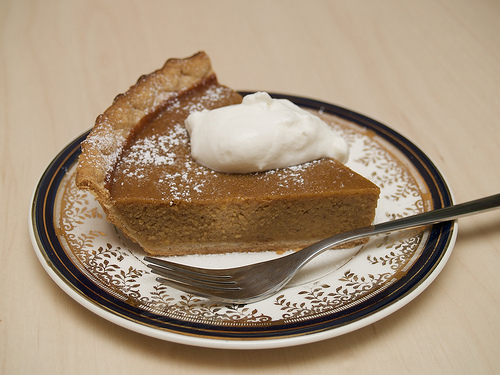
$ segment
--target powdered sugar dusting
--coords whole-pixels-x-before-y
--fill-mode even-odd
[[[122,173],[129,179],[141,179],[145,178],[149,175],[149,171],[160,166],[174,166],[178,158],[178,154],[175,150],[181,145],[186,146],[188,142],[187,132],[182,125],[178,124],[173,127],[169,133],[165,134],[154,134],[137,140],[124,155],[121,162]],[[158,180],[159,183],[166,181],[168,177],[166,176]]]
[[[102,163],[106,172],[109,172],[116,163],[122,149],[120,146],[124,144],[126,140],[124,136],[116,131],[112,131],[112,128],[106,118],[102,118],[101,123],[101,131],[97,134],[92,134],[86,138],[86,140],[82,142],[82,147],[87,147],[87,146],[99,151],[102,158],[100,162]]]
[[[149,137],[143,138],[139,140],[131,146],[130,151],[123,159],[124,164],[131,164],[133,163],[138,166],[149,166],[174,165],[176,158],[176,153],[172,151],[176,146],[182,144],[187,144],[188,140],[186,132],[182,126],[178,124],[174,128],[170,134],[162,135],[154,135]]]
[[[323,161],[320,159],[281,169],[276,169],[254,174],[258,178],[265,180],[272,178],[277,187],[273,191],[274,193],[289,192],[301,189],[308,183],[305,172],[318,166]]]
[[[206,103],[209,102],[215,102],[219,100],[223,96],[226,91],[227,93],[227,88],[220,86],[210,86],[203,94],[199,101],[194,102],[189,105],[187,109],[188,115],[196,111],[201,111],[207,108]]]

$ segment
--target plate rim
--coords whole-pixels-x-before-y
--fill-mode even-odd
[[[457,237],[458,227],[456,220],[449,224],[446,242],[440,252],[439,259],[433,263],[432,269],[424,275],[422,279],[395,301],[367,315],[363,315],[342,325],[313,332],[298,333],[290,336],[246,338],[215,337],[192,334],[188,332],[171,331],[159,328],[153,324],[146,324],[121,315],[117,312],[90,299],[75,285],[68,280],[52,261],[39,236],[36,215],[36,205],[41,186],[45,179],[56,164],[63,165],[61,158],[65,161],[72,157],[76,157],[82,141],[90,130],[86,130],[63,148],[51,161],[39,178],[32,195],[29,219],[29,231],[32,245],[39,260],[45,270],[53,280],[67,294],[84,307],[105,319],[127,329],[152,337],[168,341],[195,346],[225,349],[264,349],[295,346],[315,342],[342,335],[367,326],[393,313],[410,302],[419,295],[434,281],[446,264],[452,252]],[[420,158],[419,162],[427,167],[431,166],[434,173],[428,172],[434,182],[439,178],[439,192],[444,193],[449,205],[454,201],[453,195],[445,178],[437,166],[416,144],[400,133],[389,127],[371,118],[346,108],[314,99],[304,97],[274,93],[269,94],[275,98],[286,98],[301,106],[317,109],[324,108],[334,115],[344,118],[355,123],[359,126],[364,126],[365,122],[390,135],[390,143],[396,139],[405,147],[396,147],[408,157],[407,152],[408,148]],[[51,183],[59,177],[51,175]],[[251,92],[239,91],[243,95]],[[433,203],[435,197],[431,194]]]

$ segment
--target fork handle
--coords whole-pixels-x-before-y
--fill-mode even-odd
[[[500,205],[500,193],[490,196],[467,202],[429,211],[414,215],[361,228],[327,238],[299,251],[296,254],[302,253],[304,260],[301,266],[330,247],[340,245],[344,243],[378,234],[423,226],[452,220],[478,213],[483,211],[497,209]]]
[[[374,234],[383,233],[387,231],[393,231],[402,229],[406,229],[448,221],[471,215],[488,210],[498,209],[500,205],[500,194],[496,194],[494,195],[467,202],[449,206],[439,209],[433,210],[410,216],[395,220],[374,225],[373,228]]]

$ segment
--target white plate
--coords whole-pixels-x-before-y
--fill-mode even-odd
[[[161,339],[190,345],[219,348],[250,349],[285,347],[323,340],[361,328],[386,316],[400,308],[419,294],[435,279],[451,253],[457,232],[455,223],[446,223],[415,230],[374,237],[364,246],[353,249],[327,252],[306,266],[284,290],[263,301],[246,305],[225,305],[199,298],[158,283],[143,262],[144,251],[123,238],[106,220],[101,208],[90,193],[77,189],[74,183],[74,170],[86,132],[72,142],[57,155],[42,176],[34,193],[30,219],[30,231],[35,252],[46,271],[63,290],[85,307],[106,319],[131,330]],[[375,222],[378,222],[452,204],[451,194],[441,174],[425,154],[403,136],[376,121],[346,109],[304,98],[273,94],[272,97],[287,98],[305,108],[320,110],[322,114],[334,120],[337,128],[350,144],[351,152],[348,166],[376,183],[382,189]],[[250,254],[233,254],[178,257],[176,261],[194,265],[228,267],[280,256],[274,252]]]

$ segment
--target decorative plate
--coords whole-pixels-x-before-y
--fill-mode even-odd
[[[107,221],[101,208],[92,195],[75,187],[74,174],[81,143],[86,138],[87,132],[73,141],[59,153],[44,172],[34,193],[31,211],[30,232],[35,251],[45,270],[64,291],[85,307],[106,319],[131,330],[169,341],[198,346],[221,348],[248,349],[284,347],[323,340],[361,328],[386,316],[403,306],[424,290],[440,272],[451,253],[456,236],[456,223],[445,223],[423,228],[372,237],[366,245],[346,250],[329,250],[307,265],[286,288],[267,300],[245,305],[220,304],[159,284],[142,261],[145,252],[126,239]],[[367,117],[340,107],[304,98],[273,94],[277,98],[287,98],[306,109],[319,110],[349,142],[351,152],[347,166],[371,180],[382,189],[375,221],[379,222],[453,204],[451,194],[443,177],[429,158],[411,142],[395,131]],[[176,257],[177,262],[210,267],[229,267],[281,256],[273,252]]]

